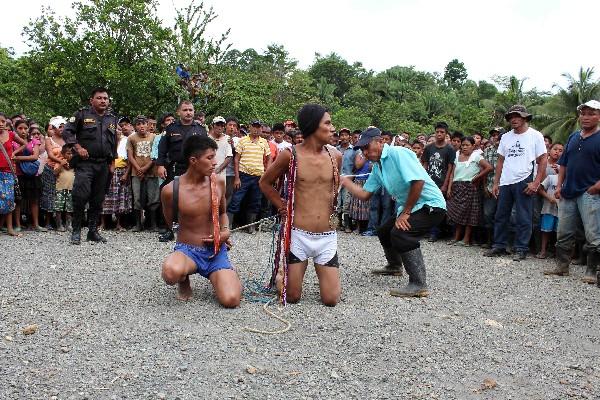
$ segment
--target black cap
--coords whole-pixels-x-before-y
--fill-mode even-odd
[[[131,121],[129,117],[127,116],[122,116],[118,121],[119,125],[120,124],[123,122],[131,123]]]
[[[140,123],[145,123],[147,122],[147,118],[143,115],[137,115],[134,121],[135,126],[136,125]]]
[[[257,120],[253,120],[250,125],[262,125],[262,122],[260,120],[256,119]]]
[[[372,140],[376,138],[381,137],[381,132],[378,128],[372,127],[368,128],[368,129],[361,133],[361,135],[359,139],[354,146],[354,148],[363,148],[367,146]]]

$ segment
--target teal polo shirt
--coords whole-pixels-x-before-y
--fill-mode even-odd
[[[424,186],[420,197],[411,211],[413,213],[419,210],[426,205],[439,208],[446,209],[446,203],[442,193],[427,173],[418,160],[414,152],[406,148],[398,146],[390,146],[385,143],[382,153],[380,161],[375,163],[370,175],[363,188],[366,191],[373,193],[383,187],[396,199],[396,215],[399,215],[403,210],[411,185],[411,181],[424,181]]]

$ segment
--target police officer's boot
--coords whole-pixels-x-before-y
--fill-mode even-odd
[[[76,209],[74,209],[72,221],[72,231],[71,236],[70,243],[74,245],[80,245],[81,241],[81,227],[83,216],[83,212]]]
[[[140,210],[135,210],[135,217],[136,223],[133,229],[132,228],[132,232],[139,232],[143,230],[142,221],[142,211]]]
[[[547,269],[543,271],[543,274],[546,275],[569,276],[569,272],[570,258],[568,253],[561,249],[557,248],[556,251],[556,266],[553,268]]]
[[[99,211],[94,211],[88,210],[88,229],[87,240],[89,241],[106,243],[106,239],[98,233],[98,225]]]
[[[397,289],[394,288],[390,290],[390,295],[398,297],[425,297],[429,295],[426,283],[426,273],[424,260],[420,248],[415,249],[401,254],[401,257],[405,268],[409,276],[409,282],[406,287]]]
[[[247,213],[247,224],[251,224],[255,223],[257,218],[257,214],[253,213],[249,213],[248,215]],[[253,234],[256,233],[256,226],[254,225],[250,225],[252,226],[249,226],[247,231],[249,234]]]
[[[370,270],[372,274],[378,275],[403,276],[403,266],[402,259],[398,253],[394,249],[390,247],[391,248],[384,248],[384,253],[387,261],[387,265],[380,269],[376,269]]]
[[[597,268],[600,263],[600,254],[590,249],[587,253],[587,268],[584,276],[582,279],[583,283],[596,284],[597,282]]]

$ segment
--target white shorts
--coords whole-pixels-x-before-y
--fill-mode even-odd
[[[310,232],[292,227],[289,260],[287,261],[291,264],[303,262],[312,257],[314,264],[325,266],[339,267],[337,252],[337,231],[332,231],[317,233]]]

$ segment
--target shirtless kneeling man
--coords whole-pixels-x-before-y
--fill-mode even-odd
[[[298,112],[298,124],[304,139],[303,143],[281,152],[259,181],[260,188],[267,198],[278,210],[281,216],[285,216],[287,207],[285,201],[273,187],[275,181],[288,171],[291,157],[295,157],[296,173],[290,252],[287,256],[289,266],[287,292],[287,301],[294,303],[300,300],[302,293],[302,285],[309,258],[313,259],[317,276],[319,281],[321,300],[326,306],[335,306],[340,300],[341,289],[339,267],[337,253],[337,234],[335,228],[330,225],[330,216],[335,213],[334,209],[337,190],[337,173],[340,169],[342,157],[340,152],[328,145],[335,130],[329,113],[321,105],[307,104]]]
[[[192,297],[189,275],[197,273],[210,280],[219,303],[224,307],[233,308],[239,305],[241,297],[241,285],[236,272],[232,267],[228,258],[226,242],[230,235],[229,225],[226,212],[225,189],[225,181],[215,175],[217,145],[211,138],[195,135],[188,137],[183,146],[183,155],[189,164],[186,172],[174,181],[165,186],[161,193],[164,214],[167,226],[171,226],[174,219],[179,222],[177,241],[173,252],[165,260],[162,267],[162,276],[165,282],[170,285],[178,284],[177,299],[186,301]],[[215,253],[215,245],[219,249]]]

